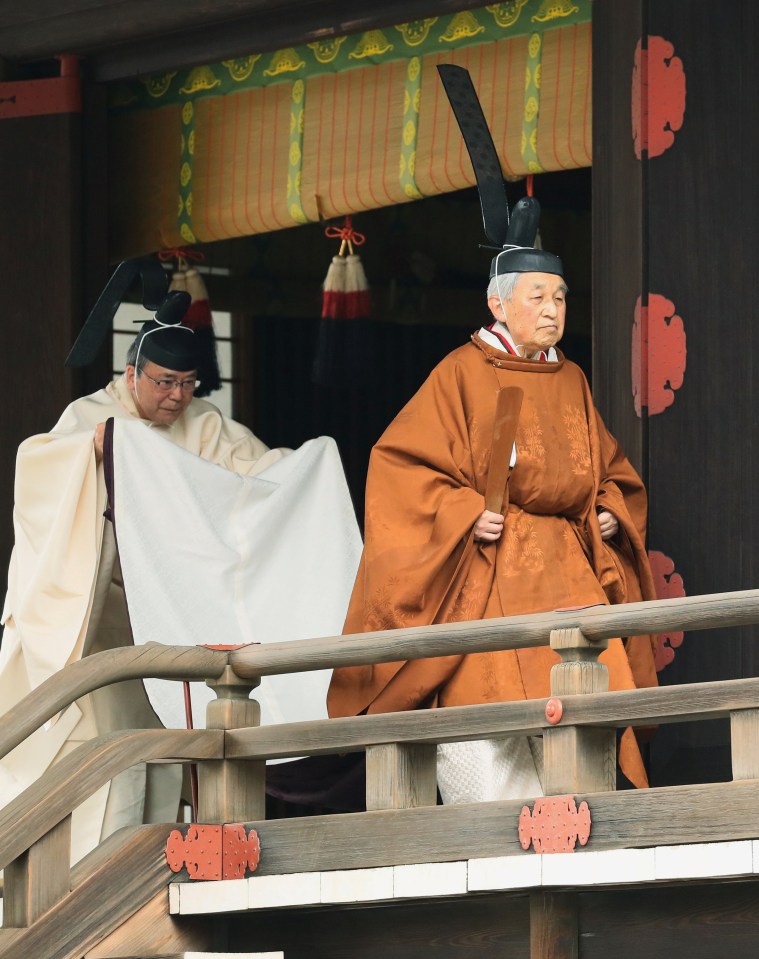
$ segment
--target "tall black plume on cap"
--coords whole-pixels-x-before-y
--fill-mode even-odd
[[[146,257],[123,261],[116,269],[97,300],[78,336],[65,362],[68,367],[84,367],[92,363],[105,339],[112,329],[113,319],[118,308],[135,280],[140,277],[142,284],[142,303],[146,310],[155,311],[160,308],[168,291],[169,279],[165,271],[157,260]]]
[[[440,64],[437,68],[447,96],[464,139],[474,170],[480,198],[485,234],[490,242],[499,247],[505,244],[510,221],[509,206],[499,159],[468,69],[452,64]]]
[[[491,263],[491,276],[512,272],[544,272],[563,275],[561,260],[554,254],[534,248],[540,218],[540,206],[533,197],[524,197],[515,206],[511,216],[499,159],[475,89],[468,71],[464,68],[453,64],[440,64],[437,68],[472,162],[480,198],[484,228],[488,240],[501,250]]]

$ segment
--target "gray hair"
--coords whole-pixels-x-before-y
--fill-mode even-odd
[[[486,294],[487,298],[494,296],[498,297],[504,301],[510,301],[515,287],[519,279],[523,274],[518,272],[511,272],[494,276],[490,279]]]
[[[126,356],[126,365],[136,366],[136,374],[139,375],[143,370],[148,360],[144,353],[140,352],[138,357],[139,346],[140,340],[140,336],[138,335],[128,349]]]

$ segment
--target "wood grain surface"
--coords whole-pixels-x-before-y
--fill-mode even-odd
[[[263,875],[309,871],[374,867],[412,863],[453,861],[492,856],[535,855],[522,850],[518,836],[518,821],[523,805],[532,803],[526,796],[525,800],[310,817],[302,819],[261,821],[247,825],[258,830],[263,852],[258,872]],[[759,833],[759,781],[749,781],[575,795],[577,803],[587,801],[592,815],[592,830],[588,844],[574,854],[580,856],[587,851],[734,840],[755,838]]]
[[[227,665],[227,653],[198,647],[168,646],[156,643],[148,643],[142,646],[113,649],[91,655],[71,664],[42,683],[13,709],[0,717],[0,759],[43,724],[85,694],[119,681],[136,678],[156,678],[180,680],[201,680],[218,676]]]
[[[259,676],[456,654],[462,651],[478,652],[546,646],[552,630],[578,628],[591,641],[672,630],[725,628],[759,621],[759,590],[754,589],[611,606],[594,606],[583,609],[393,630],[249,646],[229,652],[229,662],[239,677],[248,678]]]
[[[183,761],[222,758],[224,731],[140,730],[110,734],[83,744],[49,769],[30,787],[0,810],[0,867],[4,868],[68,816],[73,809],[118,773],[138,763],[154,760]]]
[[[125,828],[110,837],[72,870],[72,891],[28,928],[20,931],[7,945],[0,939],[3,959],[29,959],[33,956],[48,959],[79,959],[161,892],[166,898],[166,911],[168,907],[167,884],[173,877],[165,861],[165,844],[174,824]]]
[[[281,758],[298,755],[316,755],[358,750],[382,743],[438,743],[523,734],[538,735],[549,725],[545,717],[546,699],[391,713],[231,730],[226,733],[225,749],[227,758]],[[759,678],[719,683],[708,683],[561,697],[564,712],[560,726],[603,726],[617,728],[704,720],[728,716],[733,712],[756,709],[759,702]]]

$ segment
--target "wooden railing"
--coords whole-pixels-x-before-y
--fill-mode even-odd
[[[227,651],[155,645],[98,654],[71,666],[47,682],[0,721],[0,757],[37,727],[85,692],[129,678],[206,679],[218,696],[208,707],[207,731],[127,731],[92,741],[66,757],[0,813],[0,867],[5,868],[5,927],[28,928],[70,893],[72,879],[68,869],[69,823],[72,810],[117,773],[142,760],[197,761],[200,765],[200,822],[263,822],[266,759],[366,750],[367,813],[266,822],[266,856],[260,871],[270,873],[451,859],[493,854],[493,835],[499,835],[498,855],[522,853],[514,828],[506,833],[503,822],[517,819],[524,801],[436,807],[436,744],[446,742],[525,735],[543,735],[546,794],[593,795],[593,849],[759,836],[759,683],[756,679],[606,693],[607,674],[598,657],[610,638],[673,630],[722,628],[759,622],[759,590],[714,595],[248,647]],[[249,695],[263,676],[360,664],[549,645],[561,656],[551,675],[552,699],[561,701],[560,721],[547,718],[548,699],[377,715],[260,727],[258,705]],[[688,721],[730,716],[734,783],[615,793],[616,730],[623,727]],[[673,825],[672,812],[680,803],[690,811]],[[708,824],[700,810],[710,808]]]

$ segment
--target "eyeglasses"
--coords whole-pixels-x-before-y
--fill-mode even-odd
[[[189,379],[181,380],[170,378],[166,378],[156,379],[142,370],[140,375],[144,375],[156,386],[159,391],[169,393],[178,387],[184,392],[192,392],[199,386],[201,381],[198,379]]]

